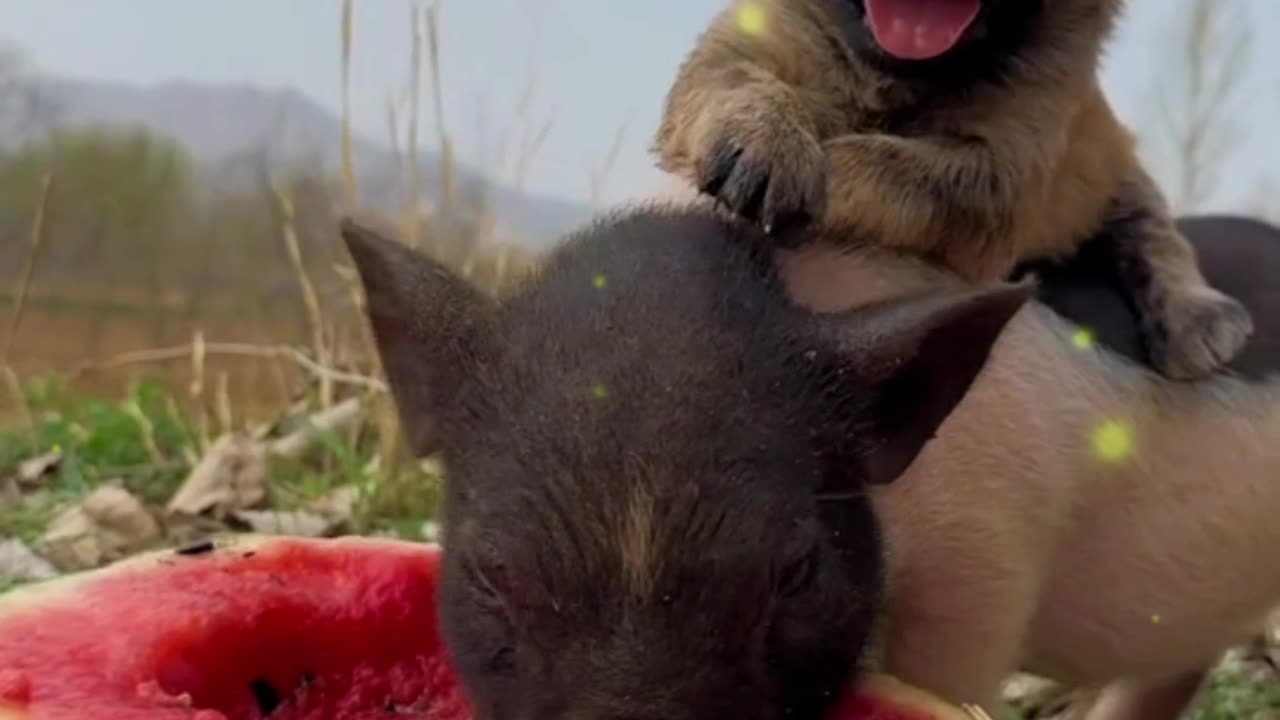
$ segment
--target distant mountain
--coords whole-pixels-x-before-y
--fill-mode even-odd
[[[262,152],[276,166],[305,161],[321,163],[326,169],[337,173],[340,166],[341,123],[339,117],[309,97],[293,89],[272,90],[242,85],[227,85],[174,81],[145,87],[105,81],[44,76],[33,83],[43,109],[39,122],[21,124],[0,116],[0,145],[12,146],[53,125],[61,127],[140,125],[181,142],[196,159],[208,167],[235,168],[238,162]],[[474,169],[458,167],[456,181],[464,193],[485,192],[491,209],[502,225],[515,229],[513,235],[541,247],[589,215],[587,206],[527,193],[490,181]],[[394,154],[385,146],[357,135],[352,142],[362,193],[367,201],[377,204],[399,203]],[[433,152],[420,153],[424,187],[430,192],[439,188],[440,160]]]

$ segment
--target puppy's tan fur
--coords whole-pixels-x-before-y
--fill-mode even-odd
[[[1062,257],[1105,230],[1112,235],[1116,267],[1147,322],[1146,336],[1155,366],[1172,378],[1201,377],[1235,356],[1253,328],[1244,308],[1207,285],[1198,268],[1194,251],[1176,229],[1158,189],[1137,160],[1133,139],[1114,115],[1096,80],[1099,55],[1123,3],[1118,0],[1049,0],[1007,67],[991,74],[931,83],[893,74],[866,61],[848,42],[848,0],[749,0],[763,10],[764,26],[759,32],[745,32],[738,19],[741,1],[718,14],[682,67],[670,91],[655,146],[660,166],[771,226],[795,215],[815,217],[829,230],[888,246],[919,251],[974,281],[1005,277],[1022,261]],[[738,180],[724,182],[725,156],[735,151]],[[745,198],[757,180],[765,185],[758,202]]]
[[[1189,385],[1163,382],[1148,372],[1106,354],[1073,348],[1067,325],[1042,306],[1027,306],[1012,320],[970,392],[901,480],[874,492],[890,550],[890,583],[883,651],[888,670],[957,702],[979,703],[994,713],[1001,680],[1021,669],[1079,686],[1109,687],[1089,718],[1174,718],[1196,692],[1203,674],[1226,648],[1253,635],[1280,598],[1280,572],[1271,572],[1280,532],[1273,510],[1280,505],[1280,383],[1252,384],[1225,378]],[[936,272],[867,250],[853,252],[827,244],[782,256],[793,296],[810,307],[829,312],[945,282]],[[1093,434],[1108,421],[1130,430],[1133,451],[1117,462],[1102,458],[1094,448]]]

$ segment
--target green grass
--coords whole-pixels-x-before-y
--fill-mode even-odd
[[[0,594],[24,584],[24,582],[17,579],[0,576]]]
[[[1226,669],[1213,676],[1208,693],[1198,709],[1189,715],[1188,720],[1250,720],[1254,718],[1269,718],[1280,717],[1280,685],[1273,684],[1260,688],[1242,671],[1235,669]]]
[[[1265,680],[1260,688],[1259,683],[1250,678],[1247,671],[1237,666],[1227,664],[1223,666],[1211,677],[1205,693],[1196,707],[1186,714],[1185,720],[1259,720],[1280,717],[1280,686]],[[1046,717],[1061,717],[1041,715],[1039,708],[1015,706],[1011,708],[1010,717],[1016,720],[1042,720]]]
[[[56,449],[64,454],[58,469],[16,507],[0,508],[0,529],[27,542],[35,540],[55,514],[105,482],[117,482],[152,507],[162,507],[186,477],[199,454],[198,421],[182,411],[160,383],[150,379],[136,382],[118,399],[84,397],[70,392],[60,377],[50,376],[33,378],[25,384],[25,399],[34,426],[12,425],[0,429],[0,474],[9,471],[22,461]],[[401,471],[390,477],[378,469],[386,465],[375,461],[379,447],[376,428],[361,425],[355,433],[328,433],[313,452],[298,460],[272,460],[268,483],[268,507],[292,510],[341,486],[355,486],[360,494],[350,531],[364,533],[381,532],[416,538],[424,521],[434,518],[439,491],[439,476],[422,471],[415,463],[400,463]]]

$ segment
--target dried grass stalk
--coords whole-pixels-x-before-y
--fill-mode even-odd
[[[24,259],[24,263],[16,295],[15,305],[4,347],[0,351],[0,366],[7,367],[10,354],[20,328],[30,290],[36,271],[39,257],[46,240],[45,228],[49,197],[53,179],[53,172],[46,172],[42,177],[38,202],[30,228],[28,250]]]

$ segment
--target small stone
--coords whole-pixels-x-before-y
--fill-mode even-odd
[[[207,514],[220,518],[235,512],[252,508],[264,500],[266,495],[267,453],[263,445],[246,434],[230,434],[219,438],[195,467],[167,505],[167,512],[171,515],[197,516]]]
[[[36,547],[58,567],[68,570],[88,569],[124,557],[147,547],[161,538],[161,530],[156,520],[139,500],[127,491],[115,485],[104,485],[91,493],[74,506],[56,516]]]
[[[334,524],[319,515],[300,511],[242,511],[234,514],[234,518],[247,525],[253,532],[274,535],[283,535],[307,537],[321,537],[329,533]]]
[[[63,453],[59,447],[48,452],[20,463],[17,469],[16,478],[19,484],[33,486],[58,468],[63,458]]]
[[[54,566],[31,550],[25,543],[16,539],[0,540],[0,578],[9,578],[25,581],[43,580],[55,577],[58,573]]]
[[[438,542],[440,535],[440,528],[439,523],[429,520],[423,523],[420,529],[420,534],[423,540],[430,542]]]
[[[353,485],[343,485],[307,503],[306,510],[322,517],[329,521],[334,526],[341,526],[349,524],[355,516],[355,512],[360,499],[360,489]]]

